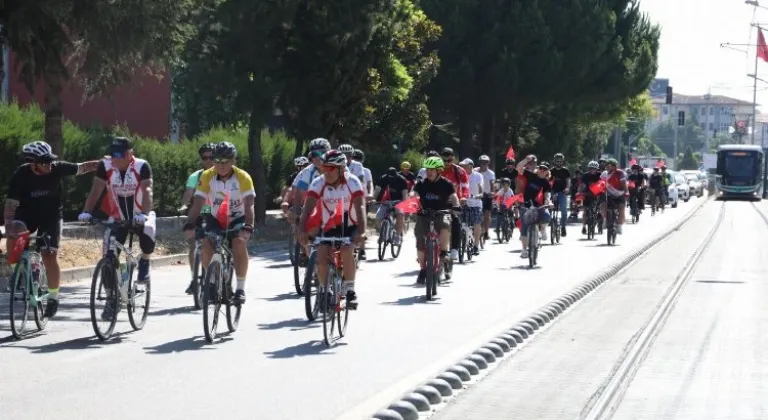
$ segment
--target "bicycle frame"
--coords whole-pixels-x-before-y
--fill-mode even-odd
[[[133,232],[129,232],[129,246],[126,247],[116,240],[113,230],[115,227],[126,226],[126,224],[120,223],[112,223],[97,221],[106,227],[103,237],[103,254],[105,257],[114,258],[116,267],[119,269],[119,254],[124,255],[126,260],[126,267],[128,274],[127,280],[120,276],[116,279],[118,288],[123,302],[128,302],[128,288],[132,278],[134,267],[138,265],[138,260],[135,256],[132,249],[133,236]]]
[[[37,307],[38,303],[48,297],[48,293],[38,297],[39,286],[43,284],[47,284],[47,276],[45,268],[42,262],[42,256],[40,247],[36,245],[31,245],[33,241],[36,241],[37,237],[27,236],[23,236],[18,239],[25,242],[24,250],[17,264],[18,266],[13,275],[12,281],[16,281],[16,275],[20,267],[24,269],[27,294],[27,300],[29,303],[30,307]],[[32,266],[33,259],[36,259],[40,265],[40,278],[35,282],[33,277]],[[42,239],[47,243],[50,238],[46,235]],[[30,246],[33,246],[35,250],[29,250]]]

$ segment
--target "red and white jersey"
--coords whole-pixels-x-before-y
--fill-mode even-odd
[[[126,209],[120,205],[119,198],[123,199],[125,203],[132,202],[133,204],[132,214],[144,213],[143,204],[143,194],[138,193],[143,180],[141,176],[142,168],[148,164],[146,160],[135,158],[131,161],[124,175],[121,175],[121,171],[113,165],[111,159],[106,158],[101,161],[103,163],[106,175],[105,182],[106,180],[109,197],[104,198],[111,201],[115,209],[119,210],[120,215],[123,220],[127,218],[129,214],[125,214]]]
[[[314,179],[307,192],[307,196],[321,201],[323,226],[327,223],[335,212],[340,201],[343,201],[343,212],[349,214],[349,220],[351,224],[356,224],[362,215],[357,215],[349,210],[352,208],[352,200],[356,198],[365,196],[364,189],[360,180],[350,172],[343,172],[344,180],[336,187],[326,184],[325,177],[321,176]]]

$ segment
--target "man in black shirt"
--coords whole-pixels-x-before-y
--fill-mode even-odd
[[[408,195],[408,185],[406,179],[398,173],[394,167],[389,167],[386,174],[377,180],[374,191],[374,197],[380,204],[377,210],[376,217],[376,229],[379,230],[381,226],[381,222],[394,208],[384,202],[389,201],[401,201]],[[404,216],[402,212],[395,210],[396,220],[395,226],[396,235],[393,241],[393,245],[400,245],[404,228]]]
[[[553,201],[560,212],[561,235],[566,237],[567,207],[567,193],[569,189],[570,181],[570,171],[564,167],[564,155],[559,153],[554,156],[554,167],[550,171],[553,182],[552,189]]]
[[[506,159],[506,166],[500,170],[496,177],[497,180],[504,178],[507,178],[511,180],[511,188],[514,193],[515,189],[516,180],[518,175],[518,171],[516,169],[516,161],[513,159]]]
[[[591,191],[590,186],[600,181],[601,173],[599,170],[599,163],[595,161],[590,161],[588,165],[588,172],[583,175],[582,177],[580,189],[584,196],[584,200],[583,207],[585,211],[584,215],[586,215],[586,210],[592,206],[596,199],[595,195]],[[587,217],[582,217],[583,221],[582,230],[582,234],[587,234],[586,225]]]
[[[523,222],[521,228],[521,236],[520,238],[522,247],[521,258],[528,258],[527,239],[528,230],[535,226],[527,226],[525,222],[525,213],[530,210],[532,206],[539,206],[539,211],[538,219],[541,239],[547,241],[546,227],[549,223],[551,218],[548,208],[542,206],[550,202],[551,187],[546,175],[550,169],[545,165],[536,165],[537,159],[534,155],[529,155],[517,165],[517,170],[521,177],[523,192],[523,202],[520,209],[521,212],[520,217]]]
[[[654,167],[652,173],[649,178],[648,187],[652,206],[657,205],[662,202],[664,202],[665,195],[664,176],[659,171],[659,167]]]
[[[645,183],[645,176],[640,165],[636,164],[632,166],[631,171],[632,171],[628,177],[628,181],[630,181],[634,184],[634,188],[629,188],[630,202],[632,197],[636,197],[636,202],[639,210],[643,210],[644,206],[644,196],[643,192],[645,189],[644,181]]]
[[[45,310],[45,317],[52,317],[57,313],[60,276],[60,269],[57,258],[57,253],[62,225],[62,195],[61,180],[66,177],[84,174],[95,171],[99,161],[91,161],[77,164],[59,160],[52,152],[51,146],[41,140],[23,146],[22,153],[26,163],[17,168],[11,178],[4,209],[4,217],[8,239],[7,244],[8,250],[13,249],[19,234],[25,231],[37,232],[37,243],[42,249],[42,261],[47,274],[49,298]],[[51,239],[46,243],[42,237],[47,234]]]
[[[569,192],[571,200],[571,213],[570,218],[572,221],[576,221],[578,214],[578,209],[576,203],[576,195],[579,191],[581,186],[582,174],[581,170],[577,168],[574,172],[572,179],[571,177]]]
[[[444,161],[438,156],[426,158],[423,165],[426,173],[424,179],[419,179],[414,186],[413,192],[419,199],[422,210],[449,210],[459,206],[459,201],[454,184],[440,174],[445,166]],[[420,267],[417,283],[424,283],[426,276],[426,267],[425,254],[430,221],[424,214],[417,215],[414,233],[416,238],[418,259]],[[448,255],[450,247],[450,239],[451,217],[447,213],[435,216],[435,229],[439,235],[440,253],[441,261],[445,260]]]

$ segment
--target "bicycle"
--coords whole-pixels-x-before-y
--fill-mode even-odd
[[[593,200],[591,204],[584,209],[584,216],[586,219],[587,235],[587,239],[590,240],[594,239],[595,233],[595,226],[597,222],[596,213],[597,215],[596,202],[598,200]]]
[[[523,215],[523,223],[528,227],[527,238],[529,268],[532,268],[536,266],[538,262],[538,254],[542,245],[540,240],[538,223],[540,218],[539,215],[539,210],[549,207],[546,205],[536,207],[531,201],[531,207],[527,208]]]
[[[402,246],[402,242],[398,245],[394,245],[395,225],[395,216],[394,206],[401,201],[386,201],[379,204],[387,207],[387,213],[381,223],[378,240],[378,257],[379,261],[383,261],[387,246],[390,246],[390,253],[393,259],[397,259],[400,253]]]
[[[461,220],[461,243],[459,251],[459,263],[463,263],[465,259],[470,262],[474,253],[474,248],[475,244],[473,227],[469,223],[469,207],[462,207]]]
[[[497,214],[495,231],[498,243],[508,243],[512,236],[512,232],[513,226],[512,217],[510,214],[510,209],[505,209],[502,205],[497,208]]]
[[[320,310],[320,304],[318,299],[319,281],[317,275],[315,266],[316,262],[317,254],[315,246],[313,242],[310,246],[310,251],[304,276],[303,287],[303,292],[305,307],[305,315],[309,321],[314,321],[316,320]]]
[[[101,225],[105,227],[103,238],[103,256],[96,265],[92,279],[90,295],[90,308],[91,322],[96,336],[102,341],[107,340],[113,333],[119,312],[124,304],[127,309],[129,322],[134,331],[143,329],[146,323],[149,308],[151,293],[150,282],[140,285],[133,281],[133,274],[139,262],[132,249],[134,233],[131,229],[135,226],[132,221],[105,221],[92,219],[92,223]],[[120,228],[129,229],[129,246],[126,247],[117,241],[113,231]],[[143,310],[137,317],[135,313],[137,304],[141,298],[145,299]],[[104,310],[97,316],[96,304],[100,301],[107,301]],[[107,323],[107,328],[103,331],[98,324],[99,318]],[[125,263],[120,263],[119,257],[122,253],[125,257]]]
[[[203,284],[203,321],[205,340],[211,344],[217,336],[217,330],[220,312],[224,305],[228,330],[231,334],[238,329],[242,306],[233,302],[234,292],[232,285],[234,266],[234,259],[229,243],[239,232],[238,230],[222,229],[217,224],[203,222],[202,239],[207,239],[213,247],[213,255],[206,271],[205,280]]]
[[[318,293],[319,306],[318,311],[322,313],[324,343],[329,346],[345,336],[348,323],[349,309],[347,305],[346,296],[342,293],[343,277],[343,263],[340,250],[341,246],[350,246],[352,242],[351,238],[333,237],[317,237],[312,244],[316,247],[321,244],[330,244],[333,250],[329,260],[329,268],[326,286],[326,291]],[[338,338],[334,337],[334,330],[338,331]],[[316,258],[316,250],[313,250],[313,258]]]
[[[630,195],[630,211],[632,223],[634,224],[639,222],[639,218],[640,214],[638,203],[638,193],[637,193]]]
[[[450,258],[443,258],[441,265],[439,233],[435,229],[435,217],[440,216],[451,215],[451,210],[442,210],[422,209],[420,215],[429,219],[429,229],[427,233],[425,258],[426,266],[426,277],[425,281],[426,293],[426,300],[430,302],[437,293],[437,286],[441,281],[442,275],[446,272],[450,272],[451,263]]]
[[[616,229],[616,225],[618,220],[618,209],[616,205],[614,200],[609,197],[606,201],[606,225],[607,241],[608,245],[614,245],[616,240],[617,233]]]
[[[550,241],[552,245],[559,244],[561,239],[561,232],[559,218],[559,209],[552,212],[551,219],[549,224],[550,234]]]
[[[20,339],[24,336],[30,308],[34,308],[34,321],[38,331],[44,330],[47,325],[48,319],[45,315],[45,305],[49,297],[47,289],[47,278],[45,268],[42,262],[41,250],[47,248],[50,243],[50,235],[45,234],[39,237],[31,237],[28,231],[21,234],[17,240],[22,245],[18,245],[8,254],[8,264],[16,264],[10,286],[10,323],[12,335],[15,339]],[[36,240],[33,250],[29,250],[32,240]],[[18,315],[15,310],[22,310]],[[38,239],[42,242],[43,246],[38,243]]]
[[[301,246],[294,234],[294,228],[298,230],[299,218],[297,217],[294,223],[289,225],[289,257],[293,267],[294,287],[297,294],[301,296],[304,292],[304,285],[301,281],[305,278],[306,270],[306,265],[305,256],[303,259],[303,251]],[[294,214],[301,214],[302,209],[298,208]]]

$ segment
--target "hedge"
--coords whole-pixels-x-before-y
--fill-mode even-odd
[[[247,146],[247,128],[217,128],[190,140],[185,140],[177,144],[133,136],[123,127],[105,128],[101,127],[79,128],[67,120],[63,126],[64,148],[63,159],[74,162],[97,159],[105,154],[113,135],[125,135],[133,139],[136,155],[149,161],[153,169],[154,181],[154,210],[161,216],[173,215],[180,204],[180,200],[188,175],[199,168],[198,147],[204,142],[231,141],[236,145],[239,153],[238,166],[250,171]],[[4,203],[10,177],[21,161],[19,154],[22,145],[43,137],[44,127],[44,115],[37,106],[25,107],[12,103],[0,105],[0,202]],[[293,153],[296,143],[281,131],[269,133],[266,129],[262,134],[262,150],[267,178],[267,186],[256,186],[257,193],[262,192],[267,194],[269,204],[280,191],[285,178],[293,169]],[[65,193],[64,214],[65,220],[74,220],[81,210],[91,186],[91,176],[82,176],[64,183]]]

